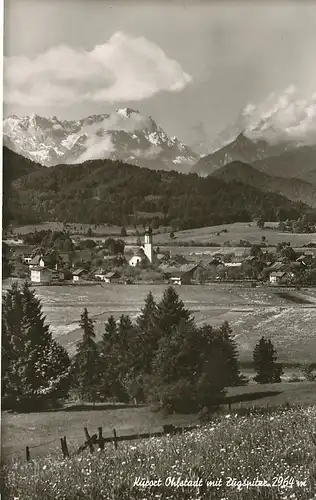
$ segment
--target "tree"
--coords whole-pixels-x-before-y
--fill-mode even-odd
[[[307,364],[303,365],[302,370],[301,368],[302,373],[308,382],[309,381],[315,381],[316,379],[316,375],[315,371],[316,367],[316,363],[305,363]]]
[[[225,387],[244,385],[246,381],[245,377],[241,374],[239,369],[238,354],[237,344],[233,337],[233,332],[228,322],[226,320],[217,331],[218,338],[222,344],[219,347],[225,367]]]
[[[153,362],[153,375],[150,379],[150,386],[148,392],[150,398],[157,401],[168,411],[191,412],[198,411],[205,407],[209,409],[216,407],[222,400],[224,394],[225,376],[226,367],[220,354],[218,340],[214,334],[212,327],[205,326],[199,329],[192,323],[183,321],[173,329],[170,335],[164,336],[161,340]]]
[[[258,228],[263,229],[265,225],[265,221],[263,216],[261,215],[257,221],[257,224]]]
[[[2,393],[5,403],[9,407],[25,408],[40,404],[47,404],[67,395],[70,381],[70,362],[67,352],[52,337],[49,326],[45,324],[45,318],[42,313],[42,305],[26,282],[20,289],[15,283],[11,289],[4,294],[3,299],[2,330],[3,363],[2,370]]]
[[[180,325],[182,321],[189,322],[193,321],[190,310],[186,309],[183,302],[173,287],[169,286],[165,291],[161,300],[157,305],[155,316],[155,324],[161,332],[163,334],[170,334],[172,328],[176,327]]]
[[[94,321],[89,318],[88,310],[85,308],[81,316],[79,325],[83,331],[82,339],[77,344],[77,351],[74,360],[74,375],[79,395],[83,399],[95,402],[98,396],[98,392],[99,374],[98,376],[99,356],[98,347],[95,341],[94,325]]]
[[[127,232],[125,227],[123,225],[120,232],[120,236],[122,237],[126,237],[127,236]]]
[[[282,373],[282,365],[276,362],[277,358],[277,354],[275,349],[270,339],[267,339],[263,336],[257,344],[253,352],[253,365],[255,370],[257,374],[253,379],[260,384],[280,382]]]

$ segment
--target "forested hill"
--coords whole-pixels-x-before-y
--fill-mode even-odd
[[[18,194],[12,184],[14,180],[18,178],[40,170],[44,168],[40,165],[24,157],[17,154],[6,147],[3,147],[3,166],[2,170],[3,182],[3,212],[2,214],[3,228],[7,228],[6,227],[12,218],[11,210],[13,204],[11,200],[15,200],[15,204],[18,203]],[[16,205],[14,212],[19,214],[19,209]]]
[[[177,229],[181,229],[250,220],[255,216],[262,216],[267,220],[276,220],[277,214],[282,213],[284,218],[295,218],[307,209],[304,205],[292,202],[280,195],[271,193],[264,193],[253,187],[236,182],[227,182],[213,177],[201,178],[196,174],[185,175],[175,172],[155,171],[126,164],[119,161],[103,160],[97,160],[75,165],[59,165],[49,168],[42,167],[35,172],[17,179],[13,183],[13,196],[9,203],[15,223],[45,221],[61,221],[89,223],[95,224],[104,223],[123,225],[131,223],[150,223],[158,216],[160,224],[171,225]],[[15,153],[15,162],[21,161],[21,157]]]

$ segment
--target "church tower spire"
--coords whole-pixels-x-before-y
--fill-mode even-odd
[[[150,227],[146,229],[144,239],[144,252],[148,259],[152,264],[153,260],[153,243],[152,230]]]

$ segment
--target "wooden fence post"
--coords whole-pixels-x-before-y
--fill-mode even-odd
[[[28,446],[26,446],[26,460],[29,461],[30,461],[30,450]]]
[[[114,444],[116,450],[118,448],[117,437],[116,430],[114,427],[113,431],[114,439]]]
[[[104,440],[102,434],[102,427],[98,427],[98,434],[99,432],[98,439],[99,449],[102,450],[104,450]]]
[[[60,439],[61,443],[61,447],[63,455],[63,458],[67,458],[69,457],[69,453],[66,438],[66,436],[64,436],[64,437]]]
[[[93,445],[90,440],[90,437],[87,427],[84,427],[84,431],[89,448],[91,454],[92,453],[94,452],[94,448]]]

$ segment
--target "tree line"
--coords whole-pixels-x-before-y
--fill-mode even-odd
[[[111,315],[105,324],[101,340],[96,341],[94,322],[89,316],[88,310],[84,309],[79,324],[82,330],[82,336],[76,346],[76,353],[71,360],[66,350],[52,337],[42,311],[41,304],[34,292],[26,282],[21,288],[15,284],[3,295],[2,334],[2,389],[3,407],[19,409],[47,407],[67,398],[70,392],[84,401],[114,401],[142,403],[149,403],[168,412],[189,412],[210,411],[225,402],[226,387],[246,384],[248,380],[240,373],[237,345],[230,325],[226,322],[216,328],[209,325],[197,326],[191,313],[171,286],[166,289],[158,304],[150,292],[146,298],[144,305],[135,321],[123,314],[117,321]],[[255,380],[259,383],[281,382],[282,366],[276,362],[276,352],[270,340],[263,337],[254,349],[253,362],[257,374]]]

